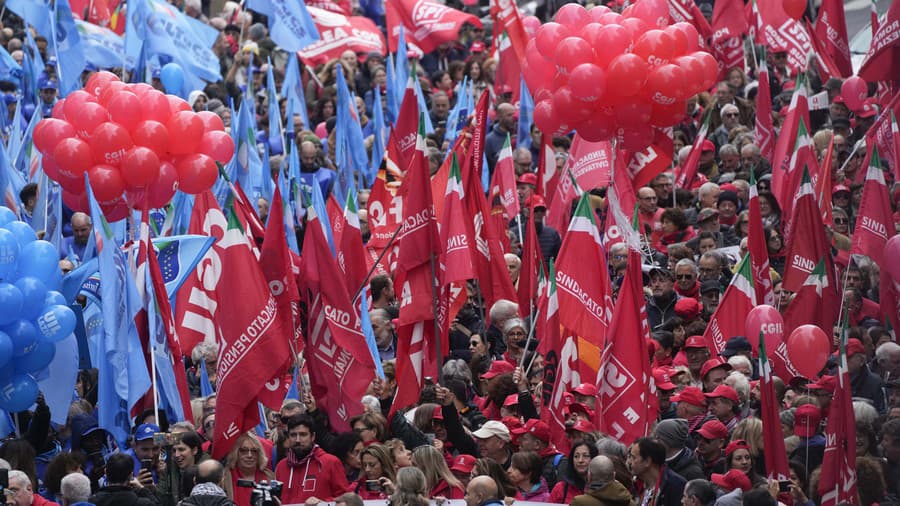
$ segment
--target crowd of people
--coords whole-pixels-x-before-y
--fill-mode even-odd
[[[336,432],[308,388],[267,415],[266,428],[241,434],[222,461],[211,458],[210,448],[215,430],[216,394],[200,395],[203,381],[215,386],[217,347],[211,343],[199,344],[185,362],[194,411],[188,420],[167,420],[164,412],[145,411],[135,418],[128,448],[120,448],[97,423],[97,369],[81,371],[66,425],[51,424],[49,408],[40,396],[33,410],[12,414],[16,429],[0,442],[0,469],[8,469],[6,505],[250,505],[257,488],[280,484],[280,503],[359,505],[365,500],[385,500],[394,505],[424,506],[431,499],[464,499],[469,506],[483,506],[524,501],[600,506],[674,506],[820,504],[819,486],[826,444],[823,432],[836,387],[837,358],[832,358],[817,378],[774,379],[781,426],[763,426],[760,413],[759,364],[748,336],[729,336],[721,356],[713,356],[702,334],[732,278],[734,265],[748,251],[750,179],[755,176],[778,311],[784,311],[794,295],[782,288],[786,249],[780,202],[772,195],[772,161],[764,158],[754,132],[758,72],[753,66],[730,69],[715,89],[690,98],[685,121],[673,129],[674,165],[636,192],[642,237],[649,252],[644,285],[659,417],[650,435],[626,442],[598,431],[599,391],[593,381],[575,385],[565,396],[565,441],[553,441],[542,403],[545,366],[536,349],[541,337],[513,300],[500,300],[485,308],[476,282],[467,284],[467,301],[451,323],[449,350],[438,381],[429,380],[412,409],[391,410],[397,383],[396,372],[398,300],[390,273],[370,278],[370,317],[386,379],[374,379],[349,432]],[[840,79],[821,80],[810,68],[810,94],[827,90],[830,108],[812,112],[810,128],[817,158],[830,159],[832,222],[825,227],[840,273],[843,312],[849,315],[847,353],[855,423],[859,505],[900,503],[900,346],[879,305],[879,264],[849,252],[863,188],[857,176],[866,157],[865,134],[880,111],[873,84],[866,106],[854,112],[843,104]],[[183,12],[221,31],[213,50],[220,59],[223,80],[189,94],[193,109],[213,111],[231,128],[229,101],[255,100],[260,144],[267,141],[268,107],[281,107],[282,120],[293,124],[302,173],[311,175],[327,190],[335,174],[336,67],[340,65],[355,99],[367,149],[372,149],[374,101],[387,102],[385,55],[349,51],[310,72],[305,89],[309,122],[285,117],[284,104],[269,104],[264,81],[271,64],[279,89],[289,55],[270,40],[264,20],[230,1],[221,12],[209,12],[209,1],[183,0]],[[561,232],[544,223],[548,203],[536,191],[542,133],[531,126],[529,143],[518,138],[518,108],[510,103],[511,90],[494,86],[498,63],[490,51],[490,30],[467,25],[457,40],[421,57],[415,66],[434,131],[426,140],[432,175],[438,171],[450,147],[445,138],[448,117],[456,101],[470,92],[491,95],[491,126],[484,143],[488,169],[493,171],[507,137],[511,137],[522,214],[510,224],[510,250],[504,258],[512,284],[518,284],[522,266],[521,226],[534,226],[544,261],[557,257],[562,243]],[[768,56],[775,128],[780,128],[796,74],[787,64],[786,53],[776,48]],[[65,274],[79,264],[91,231],[88,215],[72,213],[59,265]],[[767,478],[763,431],[783,435],[790,464],[790,479],[783,483]],[[709,135],[700,145],[698,175],[690,188],[675,188],[674,172],[687,161],[704,116],[709,116]],[[7,10],[0,35],[13,60],[22,61],[24,33],[21,23]],[[610,278],[617,287],[626,272],[627,246],[619,243],[606,251]],[[49,56],[47,74],[40,82],[41,111],[48,116],[58,96]],[[557,171],[566,166],[572,136],[553,137]],[[900,190],[885,163],[895,227],[900,230]],[[23,218],[33,215],[36,188],[30,185],[21,192]],[[368,240],[367,189],[358,193],[363,240]],[[592,189],[598,214],[604,213],[604,189]],[[274,174],[284,166],[284,155],[269,157]],[[15,85],[0,81],[0,90],[14,97]],[[698,2],[704,15],[712,16],[711,2]],[[264,222],[269,202],[257,202]],[[37,49],[46,51],[46,40],[37,36]],[[161,89],[158,73],[152,84]]]

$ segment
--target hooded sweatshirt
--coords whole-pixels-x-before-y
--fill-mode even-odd
[[[277,464],[276,471],[276,480],[283,482],[284,486],[281,499],[282,504],[304,503],[309,497],[316,497],[324,501],[330,501],[350,490],[341,461],[336,457],[324,451],[318,446],[314,446],[308,455],[299,459],[294,452],[288,452],[288,457]]]
[[[635,502],[627,488],[618,481],[614,480],[598,488],[589,484],[586,494],[577,496],[572,502],[572,506],[635,506]]]

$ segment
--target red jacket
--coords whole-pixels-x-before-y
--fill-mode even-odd
[[[447,499],[463,499],[465,496],[465,491],[460,488],[451,487],[446,481],[442,479],[436,485],[431,492],[430,497],[434,497],[441,496]]]
[[[347,481],[343,465],[338,458],[315,446],[310,454],[302,460],[296,462],[292,452],[276,466],[276,480],[283,482],[284,486],[281,500],[283,504],[304,503],[309,497],[316,497],[324,501],[329,501],[349,491],[350,487]]]
[[[59,506],[59,504],[48,500],[36,493],[33,493],[33,499],[32,506]]]

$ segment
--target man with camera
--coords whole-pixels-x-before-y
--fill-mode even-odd
[[[154,439],[154,435],[159,433],[159,427],[153,424],[141,424],[136,429],[133,438],[132,447],[125,452],[132,457],[134,464],[133,473],[144,487],[152,486],[158,482],[157,470],[160,454],[160,446]]]
[[[97,506],[158,506],[159,502],[154,494],[142,486],[140,482],[134,478],[132,457],[125,453],[113,453],[106,462],[106,481],[108,485],[102,488],[88,500]]]

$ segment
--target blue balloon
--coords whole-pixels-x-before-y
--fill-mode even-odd
[[[9,280],[13,279],[16,273],[16,268],[20,250],[17,238],[13,233],[8,230],[0,228],[0,280]]]
[[[0,369],[4,366],[12,359],[13,351],[13,346],[12,341],[8,335],[4,332],[0,331]]]
[[[163,66],[160,72],[160,79],[165,89],[166,93],[176,95],[180,97],[183,93],[184,79],[184,73],[182,67],[176,63],[168,63]]]
[[[46,283],[36,277],[21,277],[14,285],[21,290],[23,297],[23,304],[20,317],[25,319],[32,320],[38,316],[41,312],[47,291]]]
[[[18,268],[18,275],[21,277],[31,276],[41,280],[47,284],[54,279],[55,274],[59,271],[59,252],[51,243],[43,240],[36,240],[22,247],[19,257]],[[0,256],[0,263],[2,263],[2,256]]]
[[[14,367],[15,373],[29,373],[34,374],[42,371],[48,367],[55,357],[56,348],[53,343],[39,341],[35,345],[28,353],[15,361]]]
[[[24,356],[34,344],[38,336],[38,331],[34,324],[27,320],[20,319],[4,327],[1,330],[6,333],[11,340],[13,349],[13,357],[19,357]]]
[[[0,386],[0,407],[8,412],[18,412],[28,409],[35,401],[39,392],[39,388],[37,383],[29,374],[15,374],[6,385]]]
[[[64,296],[60,292],[53,290],[48,290],[43,306],[45,307],[53,305],[61,305],[66,306],[68,304]]]
[[[22,310],[23,300],[23,295],[20,289],[14,285],[9,283],[0,283],[0,325],[6,325],[11,323],[18,319]]]
[[[0,206],[0,226],[6,225],[8,223],[18,220],[18,218],[14,212],[8,208],[4,206]]]
[[[1,226],[13,233],[16,237],[20,248],[31,242],[38,240],[35,231],[27,224],[21,221],[12,221]]]
[[[62,305],[54,305],[46,308],[36,321],[40,334],[39,339],[48,342],[56,342],[66,338],[74,331],[76,324],[76,317],[73,311],[69,307]]]

